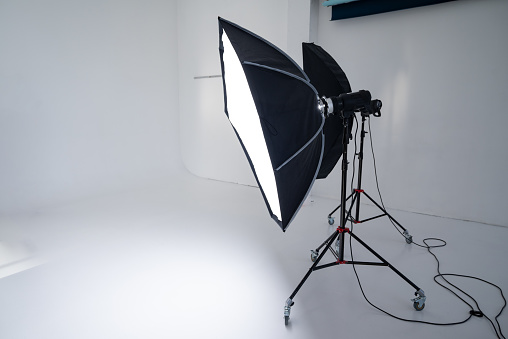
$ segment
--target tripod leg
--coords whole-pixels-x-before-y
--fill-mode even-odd
[[[352,209],[355,205],[355,201],[360,200],[360,193],[356,191],[355,190],[353,199],[352,199],[350,207],[345,217],[345,220],[350,220],[351,218],[354,222],[355,220],[355,219],[350,217],[352,216],[351,213]]]
[[[323,257],[326,252],[330,247],[339,233],[338,229],[327,239],[326,246],[324,250],[317,258],[304,277],[298,285],[290,296],[286,301],[285,305],[284,310],[285,325],[289,325],[288,324],[291,308],[294,304],[293,299],[314,270]]]
[[[412,243],[412,237],[409,233],[407,229],[405,228],[394,218],[380,205],[364,191],[362,193],[373,203],[393,222],[403,231],[403,235],[405,238],[407,243],[410,244]]]
[[[354,191],[356,192],[351,193],[349,197],[346,200],[346,201],[352,197],[353,195],[353,198],[351,202],[351,205],[344,219],[345,220],[349,220],[351,216],[351,211],[354,205],[357,198],[359,199],[359,192]],[[324,241],[316,250],[311,250],[311,261],[315,261],[319,254],[319,250],[323,247],[334,234],[332,234],[329,238]],[[339,257],[338,253],[340,252],[340,247],[339,242],[341,235],[339,235],[336,245],[336,249],[334,252],[334,250],[330,248],[332,254],[338,259]],[[333,218],[329,216],[329,224],[332,225],[333,223]],[[332,220],[330,223],[330,219]],[[340,204],[339,207],[341,206]]]
[[[333,211],[329,213],[328,217],[328,221],[329,225],[333,225],[334,223],[334,217],[332,217],[332,216],[336,211],[340,209],[341,205],[340,203]],[[346,202],[347,201],[352,197],[355,192],[353,192],[346,198]]]
[[[357,236],[353,232],[349,232],[350,236],[360,243],[362,246],[368,250],[381,261],[411,286],[416,289],[415,294],[416,298],[412,299],[414,308],[419,311],[423,309],[425,305],[426,297],[423,291],[415,284],[399,271],[370,247]]]
[[[319,247],[314,250],[311,250],[311,259],[314,263],[315,262],[319,255],[319,252],[322,247],[325,246],[330,239],[335,236],[335,233],[333,233],[330,237],[325,240]],[[332,253],[337,258],[336,254],[332,251]]]

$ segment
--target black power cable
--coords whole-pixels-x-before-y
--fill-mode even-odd
[[[353,115],[356,126],[354,138],[354,152],[352,165],[352,169],[351,188],[351,192],[353,192],[354,184],[355,173],[356,173],[355,167],[356,159],[358,155],[357,150],[357,138],[358,126],[359,124],[356,115]]]
[[[441,326],[446,326],[462,324],[470,320],[473,316],[486,318],[492,326],[498,339],[506,339],[502,332],[498,319],[507,305],[502,289],[497,285],[483,279],[477,277],[466,275],[450,273],[442,273],[440,270],[440,262],[436,254],[432,252],[432,249],[446,246],[448,244],[443,239],[435,238],[425,238],[423,241],[424,245],[411,241],[415,245],[426,249],[435,258],[437,265],[437,275],[433,276],[436,283],[450,292],[463,302],[470,308],[469,315],[463,320],[455,322],[445,323],[439,323],[408,319],[396,316],[373,304],[367,297],[361,284],[355,265],[353,264],[353,269],[363,296],[370,305],[380,311],[398,320],[409,322]],[[477,301],[469,294],[445,278],[449,276],[477,280],[490,285],[498,289],[504,302],[504,305],[494,319],[495,323],[487,316],[484,313],[480,308]],[[368,121],[370,143],[373,159],[375,177],[377,189],[383,209],[386,209],[382,198],[378,180],[376,163],[369,116]],[[476,309],[469,303],[465,299],[460,296],[448,286],[453,287],[474,302]],[[354,262],[352,244],[352,237],[350,237],[350,245],[351,261]],[[403,235],[390,218],[390,221],[396,230],[403,236]],[[447,286],[437,280],[440,278],[449,285]],[[435,241],[439,244],[431,245],[429,244],[430,241]],[[354,224],[351,219],[351,231],[353,231]],[[355,134],[355,157],[356,155],[356,132]],[[353,157],[353,169],[355,159]],[[351,183],[353,186],[353,176]]]

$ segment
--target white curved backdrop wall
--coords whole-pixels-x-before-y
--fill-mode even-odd
[[[405,210],[508,226],[507,198],[508,184],[508,157],[507,142],[508,112],[506,102],[508,95],[508,41],[505,36],[508,31],[508,3],[500,0],[474,1],[467,0],[348,20],[329,22],[330,12],[326,9],[320,9],[319,26],[319,43],[334,56],[349,77],[353,90],[366,89],[383,101],[383,116],[379,119],[372,119],[371,124],[381,189],[386,205]],[[365,187],[372,195],[376,192],[370,152],[366,154]],[[330,184],[317,183],[314,194],[339,196],[329,190]],[[334,179],[338,188],[339,182],[336,175]]]
[[[122,1],[116,0],[94,1],[43,1],[22,0],[18,1],[1,1],[0,7],[0,213],[10,213],[145,185],[170,178],[173,172],[182,168],[178,143],[178,105],[176,1]]]

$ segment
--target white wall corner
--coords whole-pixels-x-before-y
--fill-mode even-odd
[[[319,22],[319,12],[322,0],[310,0],[309,26],[309,38],[308,42],[313,42],[317,43],[318,41],[318,36],[319,30],[318,32]]]
[[[288,28],[287,33],[287,53],[301,66],[303,63],[301,48],[301,42],[310,42],[316,35],[317,30],[312,29],[315,25],[316,29],[318,24],[310,25],[316,21],[311,19],[311,15],[315,14],[317,17],[318,11],[311,10],[315,3],[320,1],[312,0],[288,0]],[[311,35],[311,29],[313,34]]]

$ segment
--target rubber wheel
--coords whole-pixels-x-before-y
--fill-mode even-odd
[[[425,303],[422,303],[421,307],[420,307],[418,302],[414,302],[413,304],[413,308],[414,306],[415,310],[420,311],[424,309],[425,305]]]
[[[334,223],[334,218],[332,217],[328,217],[328,221],[329,225],[333,225]]]
[[[410,238],[406,238],[406,243],[411,244],[412,242],[412,237]]]
[[[285,318],[285,326],[287,326],[289,322],[289,316],[287,316],[283,317]]]
[[[314,262],[317,260],[318,254],[311,253],[311,261]]]

